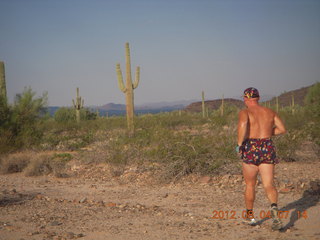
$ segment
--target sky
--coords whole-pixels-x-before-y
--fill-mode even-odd
[[[136,67],[140,65],[140,84],[134,91],[136,104],[201,99],[201,92],[205,91],[205,98],[209,100],[224,97],[241,97],[243,90],[248,87],[257,87],[262,96],[277,96],[284,92],[307,86],[320,81],[320,0],[314,0],[80,0],[0,0],[0,60],[5,62],[6,79],[9,102],[13,102],[14,96],[29,86],[39,96],[48,91],[49,106],[71,106],[78,86],[86,106],[98,106],[110,103],[125,103],[125,95],[119,90],[116,72],[116,64],[120,63],[125,80],[125,43],[129,41],[131,53],[131,70],[134,77]]]

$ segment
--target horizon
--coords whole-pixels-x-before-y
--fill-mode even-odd
[[[201,99],[189,99],[191,100],[186,100],[168,101],[152,102],[139,104],[135,104],[135,106],[139,108],[144,107],[152,107],[157,108],[153,105],[159,105],[156,107],[169,107],[181,105],[184,105],[185,107],[190,104],[200,102],[203,100]],[[288,91],[285,91],[278,95],[260,95],[260,102],[262,103],[270,101],[275,97],[279,97],[284,94],[288,93],[305,88],[306,88],[310,87],[319,82],[317,82],[311,85],[302,87],[297,89],[293,89]],[[127,104],[123,103],[120,103],[110,102],[100,105],[89,105],[85,107],[92,107],[96,108],[99,107],[103,107],[106,105],[111,105],[109,104],[125,106]],[[224,99],[238,100],[242,101],[244,99],[241,97],[225,97]],[[73,107],[72,104],[70,105],[59,106],[55,105],[48,105],[48,107],[59,107],[57,108],[64,107]],[[205,99],[205,103],[207,101],[218,101],[223,99],[221,98],[215,98],[213,99]],[[169,104],[167,105],[164,104]]]
[[[172,1],[140,0],[101,1],[97,0],[44,1],[32,0],[26,1],[13,0],[0,2],[0,30],[2,34],[0,41],[0,61],[4,61],[5,67],[8,98],[9,102],[13,102],[14,96],[30,86],[38,95],[48,91],[49,106],[70,106],[76,94],[76,87],[80,88],[80,95],[84,100],[86,106],[101,106],[108,103],[125,104],[125,97],[118,87],[115,65],[119,62],[125,79],[125,43],[130,42],[131,73],[134,77],[136,67],[140,66],[141,70],[139,86],[134,91],[136,105],[164,102],[187,101],[201,99],[201,91],[204,90],[206,100],[222,99],[221,97],[238,99],[245,88],[252,86],[258,88],[262,96],[277,96],[284,92],[295,90],[314,84],[320,80],[320,13],[320,2],[311,0],[299,1],[294,0],[274,1],[254,0],[234,1],[202,1],[176,0]]]

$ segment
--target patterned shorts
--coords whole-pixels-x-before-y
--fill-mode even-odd
[[[275,164],[279,163],[278,159],[276,157],[276,152],[275,147],[271,138],[263,138],[261,139],[247,139],[245,140],[240,148],[241,158],[242,158],[244,163],[251,164],[253,164],[257,166],[263,163],[271,164]]]

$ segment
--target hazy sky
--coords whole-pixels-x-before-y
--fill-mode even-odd
[[[206,99],[220,98],[223,94],[227,97],[240,97],[244,88],[251,86],[257,87],[263,95],[278,95],[284,92],[310,85],[320,80],[320,0],[313,0],[233,0],[99,0],[0,0],[0,60],[5,62],[7,86],[9,101],[12,102],[16,93],[21,93],[25,86],[29,86],[40,95],[47,90],[50,105],[66,106],[71,105],[78,86],[86,105],[102,105],[110,102],[125,103],[125,95],[118,89],[115,67],[118,61],[125,73],[125,42],[130,42],[132,71],[133,77],[136,66],[141,66],[141,77],[139,86],[135,91],[135,103],[140,104],[150,102],[201,99],[201,90],[205,91]]]

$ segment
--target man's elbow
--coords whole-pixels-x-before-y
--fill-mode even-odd
[[[280,134],[286,134],[287,132],[288,131],[284,128],[280,130]]]

